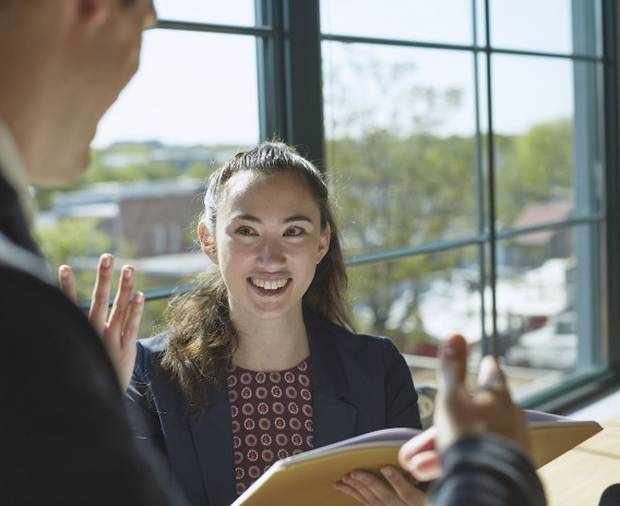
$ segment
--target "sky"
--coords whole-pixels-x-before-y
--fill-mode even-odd
[[[159,140],[168,144],[184,145],[225,143],[234,144],[251,144],[259,141],[255,39],[251,36],[214,34],[155,29],[145,33],[141,68],[119,99],[103,119],[94,142],[95,147],[103,147],[117,141]],[[361,74],[352,68],[351,62],[379,61],[388,64],[408,63],[413,68],[402,83],[438,90],[461,89],[461,100],[437,127],[437,134],[471,134],[474,127],[473,57],[469,52],[411,48],[380,47],[323,42],[325,97],[333,96],[334,72],[339,73],[339,86],[352,90],[348,98],[353,108],[362,106],[372,98],[378,103],[377,121],[389,124],[391,120],[388,112],[398,106],[397,85],[387,94],[372,83],[361,82]],[[324,33],[396,38],[470,45],[473,41],[471,0],[321,0],[321,26]],[[494,128],[503,133],[520,133],[536,123],[572,115],[573,106],[572,63],[557,59],[498,55],[493,58]],[[571,0],[492,0],[493,44],[499,47],[571,53]],[[254,24],[253,0],[155,0],[160,19],[232,24],[250,26]],[[326,131],[336,121],[340,103],[326,101]],[[481,60],[479,68],[484,76],[484,66]],[[483,9],[478,9],[480,26]]]

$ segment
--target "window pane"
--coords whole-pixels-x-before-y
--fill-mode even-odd
[[[547,0],[542,2],[537,0],[491,0],[491,43],[493,47],[548,52],[591,54],[602,54],[600,31],[599,1]]]
[[[554,59],[496,55],[493,59],[493,113],[495,135],[497,188],[497,213],[500,227],[518,228],[565,220],[574,215],[588,215],[601,209],[602,142],[603,132],[599,91],[600,71],[596,64]]]
[[[342,222],[346,249],[349,254],[412,245],[473,234],[477,228],[473,56],[460,52],[324,43],[324,87],[328,169],[332,175],[342,213]]]
[[[89,298],[92,287],[92,272],[99,254],[111,250],[118,258],[116,268],[129,261],[136,267],[139,289],[170,286],[189,279],[193,274],[206,268],[208,262],[202,252],[195,248],[195,218],[202,209],[201,195],[206,178],[214,166],[229,158],[237,149],[259,142],[255,39],[251,37],[162,30],[154,30],[146,35],[140,71],[101,123],[95,140],[91,167],[76,186],[60,192],[38,191],[37,198],[43,211],[37,225],[53,270],[59,263],[68,263],[77,267],[80,297]]]
[[[468,247],[449,251],[415,256],[393,261],[353,267],[349,269],[350,281],[350,291],[356,331],[388,336],[407,357],[417,385],[434,384],[439,340],[456,331],[462,332],[470,342],[475,362],[479,354],[481,335],[481,297],[479,287],[478,247]]]
[[[431,2],[424,0],[385,0],[381,2],[374,0],[321,0],[321,29],[323,33],[371,37],[469,45],[473,43],[472,0],[435,0]]]
[[[154,0],[154,4],[158,15],[158,19],[179,21],[250,26],[255,25],[255,17],[254,0],[229,0],[225,2],[207,2],[203,0]]]
[[[581,225],[576,227],[544,231],[500,241],[498,245],[497,324],[499,334],[500,352],[506,364],[513,389],[519,399],[560,381],[568,374],[589,369],[602,363],[602,355],[599,229],[597,225]]]

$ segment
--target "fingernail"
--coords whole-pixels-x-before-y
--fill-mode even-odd
[[[61,266],[60,271],[60,273],[61,277],[65,278],[69,276],[70,270],[71,269],[67,266]]]
[[[112,261],[112,257],[109,255],[104,255],[103,257],[102,255],[101,263],[102,267],[107,268],[109,268],[111,265]]]
[[[132,302],[136,304],[139,304],[143,302],[144,296],[142,292],[138,292],[134,294],[134,296]]]
[[[392,469],[388,467],[385,467],[380,469],[382,474],[387,477],[389,477],[393,476],[393,471]]]
[[[126,266],[123,272],[123,278],[127,280],[131,278],[133,274],[133,268],[129,266],[127,268]]]

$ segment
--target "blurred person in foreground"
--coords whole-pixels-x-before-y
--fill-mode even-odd
[[[456,335],[446,340],[441,347],[441,366],[438,376],[439,387],[436,402],[434,427],[413,438],[401,448],[399,459],[402,467],[412,473],[413,481],[406,480],[395,468],[387,467],[381,469],[383,478],[362,470],[355,471],[335,486],[352,497],[365,506],[420,506],[426,504],[437,506],[544,506],[546,502],[542,485],[529,458],[530,444],[525,415],[511,400],[505,377],[493,356],[485,357],[481,363],[477,390],[469,392],[465,384],[467,365],[467,344],[462,336]],[[428,495],[415,486],[433,480]]]
[[[75,180],[89,163],[89,147],[99,120],[137,69],[143,29],[154,25],[155,15],[151,0],[0,0],[0,337],[3,349],[0,358],[0,447],[3,453],[0,474],[0,503],[6,505],[121,506],[180,504],[174,493],[162,486],[157,460],[137,452],[124,407],[122,392],[130,379],[116,375],[113,363],[126,347],[133,350],[144,301],[140,294],[132,295],[133,271],[128,265],[123,269],[115,304],[108,316],[108,301],[112,279],[112,256],[101,256],[91,309],[88,318],[76,307],[73,276],[69,267],[61,268],[61,285],[72,295],[68,298],[51,282],[37,246],[30,233],[33,206],[28,184],[65,185]]]

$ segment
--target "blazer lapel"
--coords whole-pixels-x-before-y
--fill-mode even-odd
[[[233,461],[232,438],[229,401],[225,392],[213,389],[209,396],[209,407],[190,417],[190,425],[194,442],[198,456],[210,506],[222,506],[231,504],[237,497],[235,487]]]
[[[337,337],[333,335],[333,329],[312,315],[305,316],[310,348],[310,361],[312,370],[313,388],[315,447],[320,447],[352,437],[356,434],[357,409],[346,400],[349,388],[348,383],[338,349],[335,343]]]

